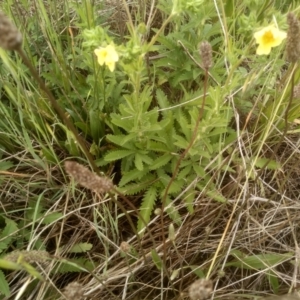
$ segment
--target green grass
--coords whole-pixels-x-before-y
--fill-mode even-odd
[[[3,10],[23,33],[23,51],[46,85],[38,83],[18,51],[12,52],[0,50],[0,299],[83,299],[83,294],[91,299],[190,299],[189,286],[199,278],[211,279],[213,284],[213,299],[258,299],[267,295],[288,293],[298,288],[299,200],[299,129],[300,101],[291,96],[292,87],[298,84],[300,75],[299,66],[286,61],[285,48],[286,40],[267,55],[257,56],[253,34],[276,20],[279,28],[287,32],[287,12],[299,15],[300,1],[182,1],[140,1],[129,4],[125,1],[8,1],[1,1]],[[105,194],[98,194],[65,172],[64,161],[77,161],[98,175],[113,179],[116,188]],[[112,44],[120,57],[113,72],[105,65],[99,66],[94,50]],[[208,40],[212,48],[212,66],[206,71],[199,51],[200,43]],[[77,296],[70,297],[67,286],[74,283],[79,285]]]

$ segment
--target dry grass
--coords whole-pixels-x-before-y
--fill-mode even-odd
[[[50,167],[43,170],[26,165],[21,165],[10,172],[0,171],[0,175],[4,175],[0,188],[1,206],[4,211],[32,208],[31,201],[41,201],[37,195],[42,195],[42,203],[47,209],[44,215],[62,211],[62,217],[52,223],[42,223],[43,216],[26,225],[34,227],[33,234],[30,238],[28,248],[40,237],[43,241],[43,245],[47,245],[47,250],[58,263],[63,258],[81,257],[93,260],[94,267],[91,272],[57,274],[53,279],[48,266],[43,269],[43,274],[48,282],[34,282],[31,295],[27,300],[36,299],[60,299],[104,299],[108,300],[121,299],[152,299],[189,299],[189,288],[198,278],[197,274],[208,277],[213,281],[212,298],[225,300],[252,299],[256,296],[263,297],[273,293],[267,274],[273,274],[277,279],[281,294],[289,293],[299,287],[299,265],[300,213],[300,197],[299,193],[300,157],[298,135],[291,135],[285,138],[275,154],[270,148],[264,149],[267,156],[281,163],[282,168],[276,171],[265,169],[257,173],[253,167],[248,165],[248,157],[252,157],[252,135],[243,130],[237,140],[235,154],[240,158],[241,164],[232,166],[236,171],[235,176],[223,175],[222,171],[216,170],[216,185],[229,202],[219,203],[200,193],[194,203],[195,210],[193,214],[188,213],[182,199],[183,193],[177,196],[173,203],[183,220],[179,226],[166,217],[162,231],[160,216],[154,216],[140,240],[135,235],[127,219],[117,205],[111,199],[114,195],[104,194],[102,189],[97,193],[76,187],[68,180],[60,166]],[[286,260],[274,265],[265,265],[265,268],[243,268],[230,265],[231,262],[239,263],[235,255],[238,250],[245,256],[292,253]],[[108,8],[111,14],[112,29],[123,37],[126,12],[117,4],[112,7],[109,1]],[[25,285],[30,286],[33,281],[21,272],[15,278],[15,274],[7,275],[14,295]],[[77,254],[67,252],[75,245],[81,243],[91,243],[93,246],[90,252]],[[160,16],[155,19],[155,12],[150,1],[145,14],[150,22],[159,22]],[[117,199],[128,210],[133,221],[136,225],[137,216],[122,198]],[[169,236],[163,245],[162,232],[168,232],[171,225],[175,228],[174,239]],[[141,195],[129,198],[135,206],[139,207]],[[276,298],[272,295],[270,299],[286,300],[299,298],[293,296]],[[159,268],[163,258],[165,258],[165,268]],[[161,260],[154,259],[153,249]],[[89,179],[83,186],[89,188]],[[224,162],[230,161],[230,157],[225,157]],[[186,188],[193,190],[192,186]]]

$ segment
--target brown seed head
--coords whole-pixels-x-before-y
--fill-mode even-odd
[[[16,27],[4,13],[0,11],[0,47],[1,47],[6,50],[17,50],[21,47],[22,43],[22,35],[18,29]]]
[[[65,164],[65,169],[67,173],[71,176],[81,185],[86,188],[96,192],[99,193],[104,193],[109,191],[113,188],[113,184],[111,180],[107,178],[98,176],[98,175],[93,173],[88,169],[84,166],[76,162],[72,161],[66,161]]]
[[[293,94],[294,98],[300,98],[300,84],[299,84],[295,86],[293,90]]]
[[[63,295],[67,298],[65,299],[72,300],[80,300],[84,298],[84,293],[82,284],[79,283],[75,281],[70,283],[65,287]]]
[[[7,254],[4,258],[4,259],[12,262],[17,263],[20,257],[22,257],[22,260],[30,264],[34,265],[38,265],[38,264],[45,268],[49,265],[49,263],[50,257],[48,252],[47,251],[39,250],[32,250],[26,251],[28,250],[23,250],[21,251],[17,250]]]
[[[209,298],[213,288],[212,281],[207,279],[198,279],[200,280],[196,280],[189,288],[189,294],[190,300],[204,300]]]
[[[286,48],[286,57],[288,61],[293,63],[298,61],[300,57],[300,24],[297,18],[293,13],[289,12],[287,15],[287,20],[288,26]]]
[[[130,244],[124,241],[122,241],[120,245],[120,249],[125,253],[128,253],[130,250],[131,249]]]
[[[212,48],[210,44],[206,41],[200,43],[200,55],[202,59],[202,64],[204,69],[207,70],[212,67]]]

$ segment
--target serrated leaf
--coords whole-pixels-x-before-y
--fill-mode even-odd
[[[177,178],[177,179],[181,180],[180,179],[186,178],[187,175],[191,173],[192,165],[190,164],[185,167],[178,173]]]
[[[4,217],[6,225],[0,235],[1,242],[0,243],[0,253],[4,250],[6,250],[8,246],[11,242],[13,238],[13,233],[17,233],[18,229],[17,223],[12,220],[9,219]]]
[[[10,295],[10,291],[9,287],[8,282],[7,282],[3,272],[0,269],[0,295],[2,294],[7,297],[11,296]]]
[[[176,134],[174,137],[176,141],[173,143],[177,146],[183,149],[186,149],[189,145],[190,142],[186,140],[186,139],[181,136]]]
[[[173,157],[171,154],[165,154],[161,156],[155,160],[153,162],[149,168],[151,170],[155,170],[161,167],[166,165]]]
[[[176,225],[180,226],[182,222],[181,217],[178,211],[171,202],[169,198],[168,197],[166,201],[168,208],[166,210],[168,214],[168,215],[173,221]]]
[[[144,170],[143,169],[143,162],[141,157],[139,153],[136,153],[135,158],[135,162],[134,160],[135,164],[135,167],[140,171]]]
[[[120,146],[124,146],[125,148],[130,149],[131,147],[127,145],[125,146],[125,144],[129,142],[131,140],[135,140],[136,138],[136,133],[129,133],[131,134],[123,135],[107,135],[106,138],[113,143]]]
[[[154,208],[154,206],[157,196],[157,190],[155,186],[151,186],[146,192],[144,195],[140,209],[140,214],[145,222],[147,223],[145,224],[140,218],[138,221],[138,231],[141,231],[149,222],[151,214]]]
[[[133,154],[136,152],[133,150],[115,150],[110,152],[104,157],[105,161],[116,161]]]
[[[281,167],[280,163],[276,162],[276,161],[265,158],[257,158],[257,160],[255,162],[255,166],[259,168],[265,167],[266,168],[270,170],[279,170]]]
[[[91,243],[79,243],[74,245],[66,252],[71,253],[83,253],[91,250],[93,246]]]
[[[189,212],[191,215],[194,211],[194,207],[193,205],[195,197],[195,192],[188,192],[188,194],[184,197],[184,201]]]
[[[157,89],[156,91],[156,95],[157,101],[159,105],[159,107],[162,109],[171,107],[170,106],[170,105],[169,101],[168,101],[166,96],[162,90],[161,89]]]
[[[143,171],[138,171],[135,169],[132,170],[124,173],[119,183],[120,188],[121,187],[128,183],[137,179],[141,179],[143,176],[149,172],[150,171],[145,168]]]
[[[154,141],[149,141],[147,145],[147,150],[149,150],[159,152],[168,152],[169,150],[168,148],[165,144],[165,143]]]
[[[13,167],[15,165],[10,161],[6,161],[2,160],[4,161],[0,161],[0,170],[3,171],[7,170]]]
[[[152,184],[155,179],[154,175],[150,174],[149,173],[149,177],[147,174],[146,178],[143,178],[143,181],[139,181],[138,183],[129,184],[123,187],[120,187],[118,190],[124,194],[127,195],[133,195],[138,193],[146,189]]]

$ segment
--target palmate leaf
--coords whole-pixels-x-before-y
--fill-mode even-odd
[[[149,188],[144,195],[140,209],[140,214],[145,222],[146,222],[146,224],[139,219],[138,222],[138,231],[142,230],[148,223],[150,219],[151,214],[153,210],[155,202],[157,198],[157,190],[156,186],[153,185],[149,187]]]

